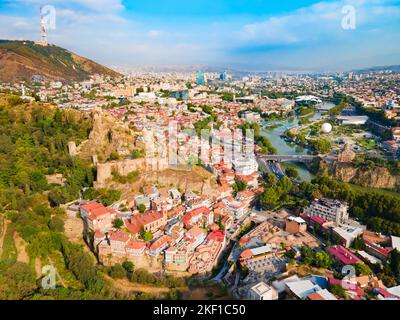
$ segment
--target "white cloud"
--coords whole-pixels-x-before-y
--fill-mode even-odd
[[[72,6],[76,5],[96,12],[116,12],[120,11],[124,9],[124,4],[123,6],[122,0],[67,0],[69,1],[61,0],[16,0],[12,1],[5,1],[12,5],[42,5],[40,6],[48,5],[52,5],[62,7]]]
[[[371,23],[382,21],[388,22],[382,19],[389,19],[393,20],[400,16],[400,7],[389,7],[386,5],[392,2],[387,0],[349,0],[347,1],[325,2],[317,3],[308,7],[302,8],[288,14],[280,16],[274,16],[264,21],[252,23],[243,26],[241,30],[236,33],[239,43],[246,44],[273,45],[285,45],[297,43],[313,42],[326,39],[326,37],[334,37],[343,33],[341,22],[343,15],[341,11],[344,5],[350,4],[355,6],[357,23],[356,28],[361,28]]]

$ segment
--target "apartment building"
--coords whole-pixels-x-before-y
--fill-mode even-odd
[[[315,199],[307,209],[305,209],[305,213],[309,214],[311,217],[316,216],[324,219],[325,220],[333,221],[337,224],[341,224],[346,222],[349,218],[348,209],[347,203],[332,199],[324,198],[320,199]]]

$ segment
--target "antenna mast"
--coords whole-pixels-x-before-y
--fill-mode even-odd
[[[45,46],[49,45],[48,44],[47,34],[46,29],[46,25],[44,17],[42,14],[42,7],[40,7],[40,18],[41,32],[40,43]]]

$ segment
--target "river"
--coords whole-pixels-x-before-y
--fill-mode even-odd
[[[277,124],[276,126],[270,127],[264,127],[260,133],[265,136],[269,139],[271,143],[278,151],[278,155],[297,155],[308,154],[310,150],[297,146],[296,144],[285,141],[281,136],[287,129],[298,126],[299,118],[296,116],[291,118],[286,121],[267,121],[261,122],[261,125],[264,126],[271,123]],[[301,179],[310,182],[314,176],[307,169],[304,164],[298,163],[289,164],[295,166],[298,172]],[[323,118],[322,112],[315,112],[310,118],[311,121],[319,120]],[[324,109],[329,109],[335,105],[329,102],[324,102],[323,105]]]

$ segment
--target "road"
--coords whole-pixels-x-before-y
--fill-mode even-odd
[[[280,179],[284,177],[285,175],[279,163],[278,162],[266,160],[262,158],[257,158],[257,161],[263,172],[272,173],[276,175],[278,179]]]

